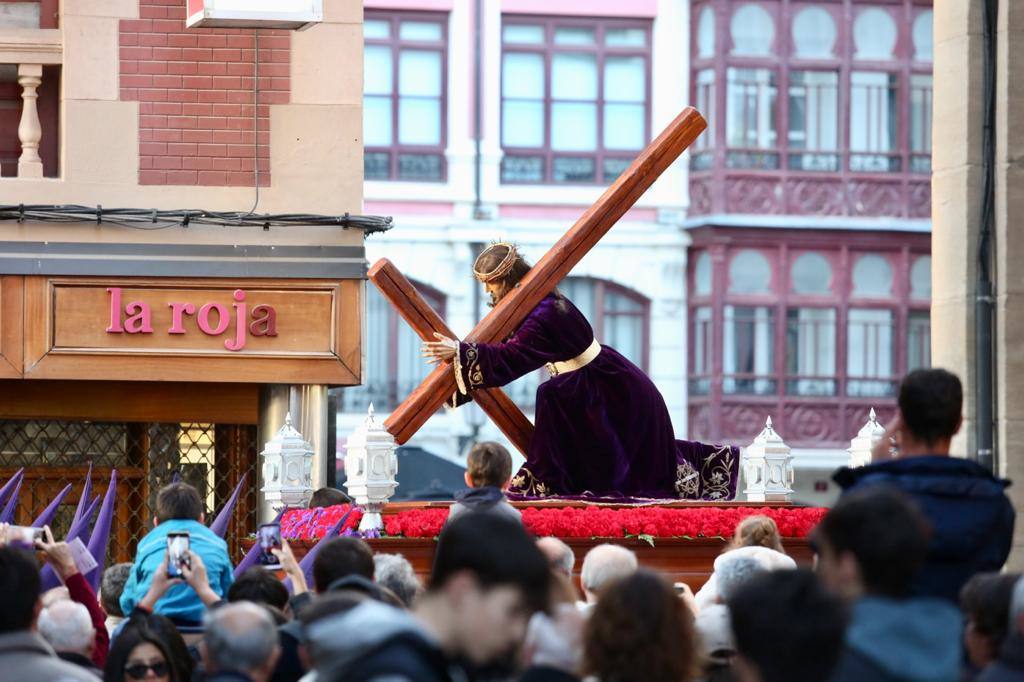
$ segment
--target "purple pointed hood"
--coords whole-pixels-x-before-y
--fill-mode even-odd
[[[22,475],[19,479],[16,486],[8,499],[6,504],[0,516],[0,523],[14,523],[18,500],[21,487],[24,479]]]
[[[85,514],[90,503],[91,495],[93,465],[90,461],[88,471],[85,477],[84,484],[76,511],[72,521],[72,525],[80,520],[83,515]]]
[[[217,536],[223,538],[225,535],[239,497],[240,493],[248,478],[248,472],[246,472],[239,481],[227,502],[218,515],[210,525],[210,530],[214,532]]]
[[[98,516],[87,545],[90,552],[97,563],[97,567],[84,576],[90,584],[94,591],[98,591],[100,580],[104,571],[108,544],[117,491],[116,487],[117,479],[117,472],[115,468],[111,473],[110,481]]]
[[[98,495],[88,506],[82,516],[78,521],[73,522],[69,531],[64,540],[66,542],[71,542],[77,537],[79,538],[88,530],[90,522],[94,513],[100,502],[100,497]],[[42,592],[60,585],[60,580],[48,562],[41,571]]]
[[[4,502],[15,488],[19,486],[24,474],[24,468],[20,468],[0,489],[0,505]]]
[[[42,527],[50,524],[59,507],[70,492],[72,488],[72,484],[68,484],[48,505],[31,524],[34,527]]]

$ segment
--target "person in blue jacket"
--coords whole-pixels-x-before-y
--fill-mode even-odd
[[[915,370],[906,376],[899,389],[899,410],[872,454],[872,464],[856,468],[842,468],[832,477],[845,493],[876,485],[890,486],[903,492],[913,500],[929,522],[931,533],[925,562],[914,578],[912,590],[913,595],[942,597],[956,603],[961,588],[974,573],[999,571],[1006,561],[1011,548],[1015,516],[1013,507],[1004,491],[1011,482],[997,477],[976,462],[950,455],[950,442],[962,425],[962,385],[955,375],[943,369]]]
[[[197,490],[192,486],[180,481],[163,487],[158,494],[154,522],[155,528],[140,540],[135,559],[120,599],[120,604],[124,614],[128,617],[150,589],[156,571],[165,569],[164,561],[167,549],[167,534],[189,532],[190,550],[202,560],[210,588],[222,599],[233,581],[233,568],[225,541],[206,527],[202,501]],[[156,603],[154,611],[183,626],[201,625],[206,608],[194,589],[186,583],[172,585]]]

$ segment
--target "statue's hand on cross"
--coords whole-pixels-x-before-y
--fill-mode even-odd
[[[459,349],[459,342],[442,334],[435,332],[433,336],[439,340],[434,342],[426,341],[422,344],[422,356],[426,358],[428,363],[438,365],[443,363],[452,361]]]

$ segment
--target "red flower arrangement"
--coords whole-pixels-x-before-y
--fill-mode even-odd
[[[635,507],[619,508],[587,506],[558,508],[526,508],[522,510],[524,526],[536,536],[555,536],[564,538],[627,537],[662,538],[731,537],[737,524],[746,517],[757,514],[768,516],[776,522],[783,538],[805,538],[827,512],[824,508],[748,507]],[[310,540],[322,537],[348,510],[348,504],[333,507],[309,510],[289,510],[282,518],[282,535],[290,539]],[[391,537],[424,538],[437,537],[446,520],[449,511],[445,508],[428,508],[384,516],[384,534]],[[342,532],[351,534],[358,526],[362,513],[357,509],[348,519]]]

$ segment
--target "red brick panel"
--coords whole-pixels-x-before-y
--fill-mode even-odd
[[[120,99],[139,102],[140,158],[139,184],[145,185],[254,186],[257,142],[260,186],[270,186],[269,147],[269,105],[290,101],[290,31],[259,29],[258,55],[259,99],[254,121],[254,91],[256,52],[255,29],[185,29],[186,0],[140,0],[140,19],[120,21]]]

